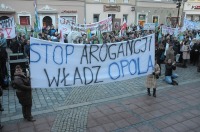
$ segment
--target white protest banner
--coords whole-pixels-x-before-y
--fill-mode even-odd
[[[63,43],[64,39],[64,35],[67,34],[72,31],[72,25],[74,25],[76,21],[75,21],[74,17],[60,17],[58,20],[58,31],[61,35],[61,40]]]
[[[81,86],[97,84],[105,83],[124,80],[147,75],[147,74],[151,74],[154,69],[155,60],[155,36],[156,35],[152,34],[147,36],[133,40],[126,41],[115,43],[87,45],[81,44],[67,44],[55,42],[46,41],[34,38],[30,38],[30,64],[31,82],[32,88],[57,88],[66,87]]]
[[[162,32],[164,35],[168,34],[172,35],[174,34],[178,34],[183,30],[178,28],[173,28],[165,26],[162,26]]]
[[[143,29],[144,30],[155,30],[155,23],[145,23]]]
[[[62,43],[63,41],[63,35],[66,34],[67,34],[72,31],[78,31],[84,33],[85,33],[89,30],[90,30],[92,34],[93,32],[94,34],[98,31],[101,31],[101,33],[105,32],[109,32],[112,31],[112,17],[109,17],[105,19],[95,23],[87,24],[76,24],[74,19],[70,19],[65,17],[60,17],[59,19],[58,30],[61,34],[62,41],[61,39]]]
[[[200,28],[200,22],[196,22],[185,19],[184,20],[184,27],[188,29],[189,30],[199,30]]]
[[[72,26],[74,30],[75,28],[76,32],[77,30],[79,31],[83,31],[85,32],[89,29],[92,33],[96,33],[97,29],[99,31],[101,31],[101,33],[106,32],[108,32],[112,31],[112,17],[109,17],[105,19],[95,23],[87,24],[77,24]]]
[[[10,18],[3,20],[0,21],[0,33],[3,33],[5,38],[7,39],[11,39],[15,37],[16,36],[15,31],[14,17],[10,17]]]

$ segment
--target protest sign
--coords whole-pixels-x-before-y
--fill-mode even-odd
[[[179,28],[173,28],[165,26],[162,26],[162,32],[165,36],[167,34],[174,35],[172,34],[176,35],[181,33],[180,32],[183,30]]]
[[[186,19],[184,19],[184,27],[189,30],[200,30],[200,22],[191,21]]]
[[[31,38],[30,43],[30,64],[31,82],[32,88],[55,88],[68,87],[81,86],[106,83],[125,80],[146,75],[151,74],[154,69],[155,60],[155,36],[156,35],[153,34],[140,38],[132,40],[120,42],[104,44],[94,44],[89,45],[79,44],[67,44],[55,42],[46,41],[34,38]]]
[[[155,23],[145,23],[143,29],[144,30],[155,30]]]
[[[105,19],[95,23],[87,24],[78,24],[74,22],[76,21],[72,20],[69,20],[64,17],[63,17],[59,18],[59,20],[58,29],[61,34],[61,42],[63,42],[63,35],[66,34],[67,34],[72,31],[78,31],[82,33],[86,33],[89,29],[91,32],[92,33],[96,34],[97,31],[101,31],[101,33],[105,32],[109,32],[112,31],[112,17],[109,17]]]
[[[15,37],[16,36],[15,32],[14,17],[10,17],[10,18],[3,20],[0,21],[0,33],[3,33],[5,38],[7,39],[11,39]]]

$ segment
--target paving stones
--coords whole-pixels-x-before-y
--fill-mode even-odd
[[[158,79],[158,83],[157,98],[146,96],[146,89],[144,84],[145,80],[145,77],[136,78],[124,81],[105,84],[71,88],[49,89],[33,89],[33,114],[36,115],[56,111],[58,114],[54,122],[49,123],[54,126],[51,129],[52,132],[69,132],[73,131],[80,132],[90,131],[88,132],[103,131],[137,131],[141,132],[146,131],[179,131],[182,125],[188,124],[187,128],[197,131],[199,127],[200,95],[199,85],[198,81],[200,74],[196,72],[196,67],[190,67],[183,70],[179,67],[175,72],[179,74],[179,78],[177,80],[181,85],[174,87],[169,85],[162,81],[163,76]],[[9,90],[4,93],[3,100],[3,105],[5,110],[2,115],[3,121],[7,121],[21,118],[21,107],[19,104],[15,94],[15,90]],[[51,130],[44,123],[45,131]],[[40,130],[41,126],[37,126],[37,129]],[[193,85],[190,81],[194,81]],[[33,131],[37,131],[35,127]]]

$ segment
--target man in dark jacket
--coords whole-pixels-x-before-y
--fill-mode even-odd
[[[30,84],[30,79],[24,75],[24,74],[20,65],[17,65],[15,68],[14,80],[13,82],[14,86],[16,89],[16,94],[18,98],[19,102],[22,106],[22,111],[24,119],[28,120],[29,121],[35,121],[32,116],[31,112],[32,102],[32,90]]]
[[[173,70],[176,70],[176,66],[174,62],[173,65],[171,59],[168,59],[167,64],[165,66],[165,81],[169,84],[174,84],[174,81],[176,83],[173,79],[177,78],[179,76],[177,74],[173,73]]]
[[[10,45],[10,49],[11,49],[13,53],[19,53],[20,49],[20,47],[19,42],[15,39],[17,38],[13,38],[11,44]]]
[[[7,73],[6,62],[7,58],[7,54],[6,50],[1,47],[0,48],[0,73],[1,75],[0,80],[0,84],[4,90],[5,88],[6,90],[7,84],[5,84],[4,79],[6,79]]]

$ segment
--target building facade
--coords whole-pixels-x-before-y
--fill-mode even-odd
[[[128,25],[134,23],[135,19],[135,0],[86,0],[86,23],[91,23],[96,22],[100,20],[102,20],[110,16],[112,16],[114,27],[114,28],[119,26],[116,25],[120,25],[123,23],[124,19]]]
[[[85,15],[84,12],[85,8],[85,4],[83,0],[75,0],[77,1],[69,0],[64,1],[62,0],[37,0],[37,5],[39,21],[41,27],[45,26],[54,25],[57,29],[58,23],[58,18],[62,17],[69,20],[79,23],[84,23],[84,19]],[[0,7],[0,20],[5,19],[12,16],[15,18],[15,22],[21,26],[25,26],[30,30],[31,27],[33,27],[35,21],[35,17],[34,0],[25,1],[23,0],[1,0]]]
[[[188,0],[184,5],[184,9],[185,17],[189,20],[195,21],[199,21],[200,23],[200,0]]]
[[[176,26],[178,18],[180,23],[182,18],[185,16],[190,20],[200,21],[200,0],[189,0],[181,5],[179,17],[178,17],[178,8],[176,8],[176,2],[173,0],[37,0],[37,5],[39,21],[41,27],[51,25],[53,24],[57,29],[58,25],[58,21],[61,17],[67,20],[72,21],[76,23],[91,23],[99,21],[104,19],[112,15],[113,21],[113,26],[122,24],[125,19],[128,25],[133,24],[137,24],[144,25],[144,23],[154,23]],[[15,23],[20,25],[25,26],[30,30],[34,25],[35,19],[34,0],[1,0],[0,5],[0,20],[2,20],[12,16],[15,18]],[[184,4],[184,9],[182,8]],[[182,11],[184,13],[182,16]]]
[[[172,0],[137,0],[136,7],[136,23],[142,25],[145,23],[152,23],[163,24],[174,27],[177,25],[177,16],[179,20],[179,22],[180,22],[182,14],[182,6],[183,8],[182,4],[180,8],[179,18],[178,15],[178,8],[176,8],[176,2],[175,2]]]

